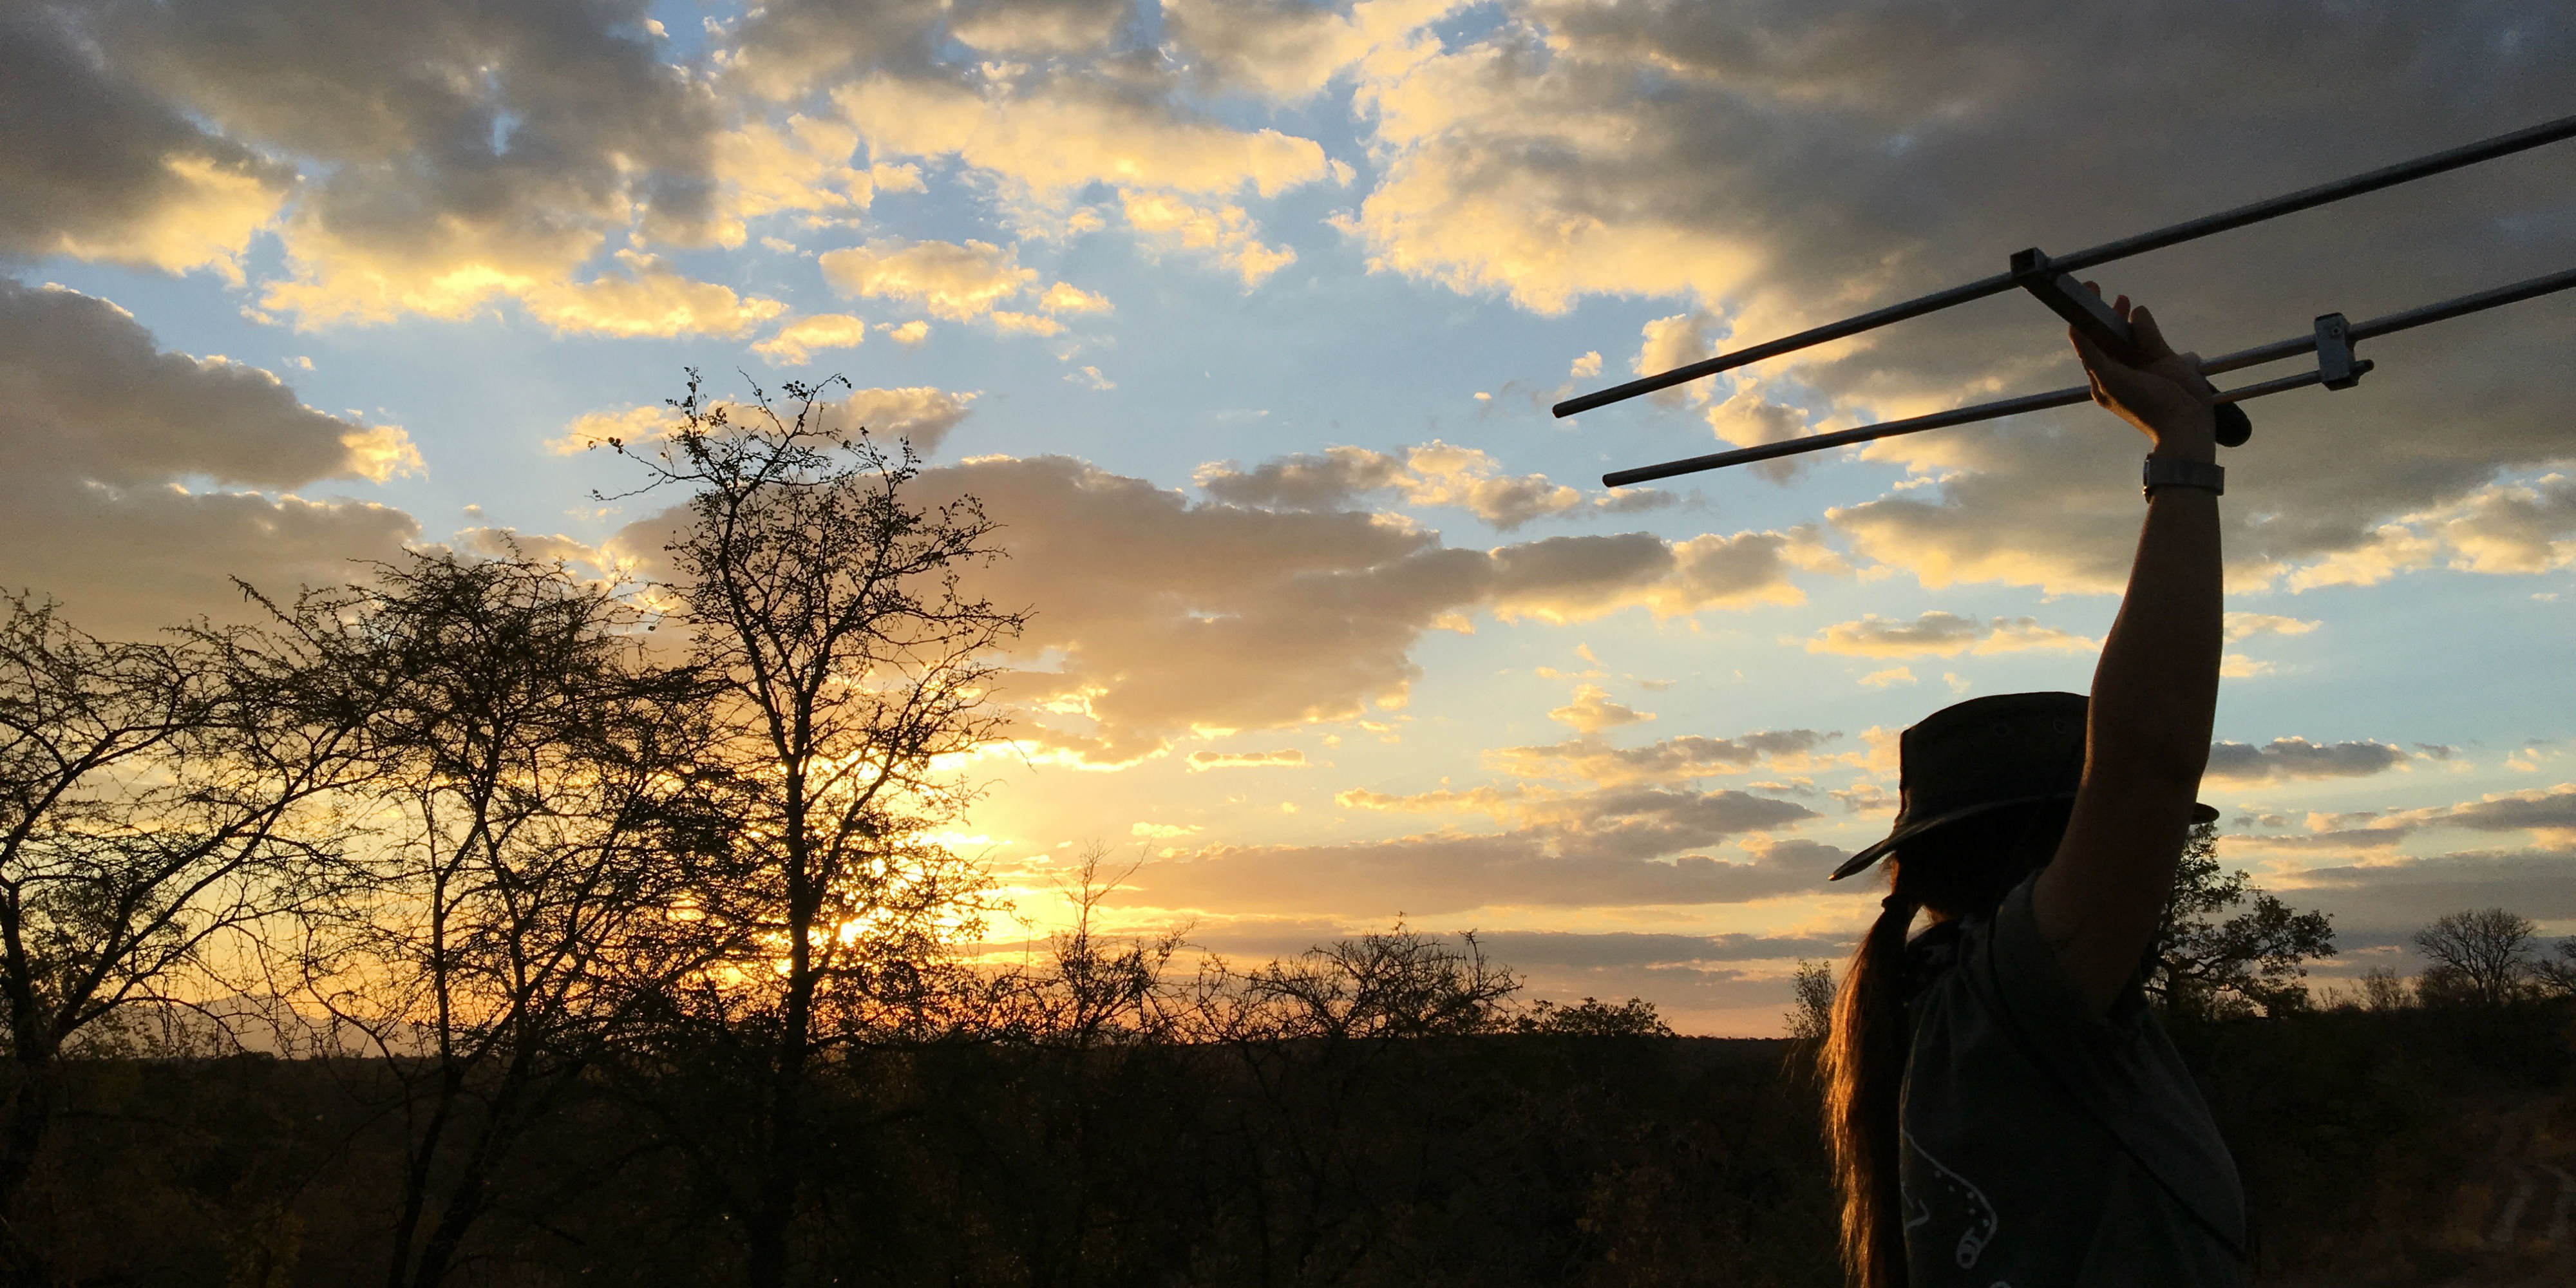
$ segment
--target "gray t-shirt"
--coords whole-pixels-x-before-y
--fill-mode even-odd
[[[1900,1113],[1904,1130],[1901,1171],[1910,1288],[2025,1288],[2238,1285],[2246,1281],[2244,1200],[2232,1160],[2188,1071],[2134,984],[2106,1015],[2098,1014],[2068,979],[2037,929],[2027,880],[2006,897],[1993,920],[1966,926],[1912,1005],[1913,1032]]]

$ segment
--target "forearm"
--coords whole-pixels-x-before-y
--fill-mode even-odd
[[[2087,775],[2114,778],[2139,806],[2169,806],[2178,815],[2188,807],[2205,764],[2214,715],[2222,641],[2223,597],[2217,495],[2195,487],[2164,487],[2150,501],[2126,595],[2096,668],[2088,732]]]
[[[2034,912],[2071,981],[2098,1007],[2111,1007],[2156,932],[2186,835],[2214,719],[2222,641],[2223,601],[2218,495],[2205,489],[2170,484],[2150,498],[2127,590],[2099,661],[2089,707],[2084,775],[2064,839],[2035,893]],[[2144,419],[2160,457],[2209,463],[2216,453],[2206,401]]]

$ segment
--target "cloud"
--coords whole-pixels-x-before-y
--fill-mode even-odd
[[[1654,719],[1652,713],[1643,713],[1611,700],[1605,691],[1596,685],[1579,685],[1570,704],[1548,712],[1549,718],[1569,726],[1582,735],[1589,736],[1607,729]]]
[[[2427,825],[2444,825],[2480,831],[2532,831],[2545,839],[2576,844],[2576,784],[2562,784],[2546,790],[2537,789],[2488,796],[2480,801],[2457,805],[2427,820]]]
[[[1933,610],[1908,623],[1867,614],[1859,620],[1830,625],[1805,644],[1808,652],[1870,657],[1954,656],[1964,653],[1983,655],[2030,650],[2087,652],[2098,650],[2101,642],[2040,625],[2034,618],[1993,618],[1985,621]]]
[[[1017,263],[1017,250],[971,239],[962,244],[927,239],[916,242],[885,241],[823,253],[817,260],[828,282],[842,294],[897,299],[918,304],[936,316],[953,320],[984,320],[1002,332],[1052,336],[1066,329],[1055,317],[1004,309],[998,306],[1036,289],[1040,274]],[[1105,299],[1059,281],[1040,294],[1039,305],[1049,313],[1106,311],[1110,306]],[[908,324],[895,338],[909,345],[926,334],[926,324]]]
[[[1597,933],[1527,930],[1480,932],[1478,939],[1496,959],[1514,968],[1658,966],[1700,963],[1840,957],[1851,950],[1851,940],[1845,936],[1728,934],[1706,935],[1642,932]]]
[[[1162,11],[1166,31],[1199,82],[1214,90],[1250,90],[1276,99],[1299,100],[1321,91],[1332,76],[1456,7],[1461,0],[1362,0],[1344,14],[1331,7],[1261,0],[1165,0]]]
[[[1161,101],[1133,96],[1108,83],[1063,76],[1028,88],[873,75],[836,88],[832,99],[879,156],[950,157],[1044,194],[1066,194],[1093,183],[1198,196],[1220,196],[1248,187],[1266,197],[1326,177],[1332,173],[1320,144],[1271,129],[1237,130],[1216,121],[1190,117]]]
[[[1350,446],[1336,446],[1317,454],[1303,454],[1274,458],[1246,472],[1229,463],[1203,465],[1193,480],[1212,497],[1237,504],[1311,510],[1344,509],[1365,493],[1399,488],[1406,466],[1395,456]]]
[[[0,278],[0,436],[0,581],[61,599],[74,620],[91,630],[132,635],[175,623],[195,613],[237,616],[241,599],[227,579],[237,575],[272,590],[347,580],[352,559],[391,557],[418,529],[400,510],[359,501],[306,499],[290,491],[328,480],[372,481],[419,467],[419,457],[399,427],[368,425],[308,408],[276,375],[242,364],[160,350],[150,332],[112,303],[60,288],[32,288]]]
[[[1515,777],[1572,779],[1607,787],[1635,784],[1671,784],[1764,767],[1800,769],[1811,765],[1814,750],[1840,735],[1804,729],[1757,732],[1729,740],[1688,734],[1633,748],[1617,748],[1588,735],[1550,745],[1501,748],[1487,753],[1487,760],[1500,770]]]
[[[1754,384],[1745,383],[1723,401],[1706,407],[1705,418],[1716,438],[1734,447],[1752,447],[1804,436],[1810,415],[1802,407],[1770,401]],[[1802,467],[1802,458],[1788,457],[1754,462],[1748,467],[1759,477],[1783,483]]]
[[[1683,906],[1747,902],[1802,893],[1828,893],[1823,879],[1844,852],[1811,841],[1781,840],[1749,846],[1749,862],[1690,854],[1668,859],[1654,856],[1727,837],[1782,826],[1813,815],[1794,805],[1732,792],[1701,794],[1645,791],[1583,799],[1535,825],[1489,835],[1441,834],[1329,846],[1213,846],[1143,865],[1116,902],[1173,909],[1204,908],[1249,913],[1338,913],[1357,917],[1430,916],[1486,907]]]
[[[1709,332],[1719,324],[1716,317],[1705,310],[1698,309],[1648,321],[1641,327],[1642,344],[1638,355],[1629,361],[1630,371],[1641,376],[1660,373],[1710,357],[1717,347]],[[1711,394],[1708,384],[1696,383],[1671,387],[1647,395],[1664,406],[1679,406],[1687,400],[1707,401]]]
[[[240,281],[239,261],[253,234],[270,222],[293,189],[294,169],[207,130],[130,78],[88,56],[70,18],[25,6],[0,22],[0,118],[12,123],[0,140],[0,256],[33,258],[56,254],[145,265],[175,272],[211,267]]]
[[[2234,838],[2259,848],[2286,851],[2389,849],[2423,831],[2451,828],[2488,833],[2528,833],[2543,846],[2555,849],[2576,848],[2576,784],[2561,784],[2556,787],[2487,795],[2478,801],[2424,808],[2308,814],[2306,834],[2252,835]]]
[[[886,166],[862,169],[850,165],[860,140],[856,131],[845,122],[825,117],[792,115],[777,124],[752,118],[712,138],[712,176],[720,191],[711,239],[726,246],[743,244],[749,220],[790,212],[826,217],[869,210],[879,188],[917,190],[923,186],[917,168]]]
[[[1059,281],[1048,288],[1039,301],[1040,307],[1049,313],[1082,312],[1108,312],[1114,306],[1105,298]]]
[[[2223,630],[2225,641],[2233,643],[2262,634],[2294,636],[2310,633],[2323,625],[2319,621],[2247,612],[2229,612],[2224,615]]]
[[[761,297],[743,297],[724,285],[693,280],[672,270],[666,261],[631,250],[620,250],[615,257],[627,271],[622,274],[604,274],[582,283],[532,283],[519,286],[520,297],[533,316],[560,332],[604,334],[623,337],[665,337],[693,334],[740,336],[784,311],[784,303]],[[361,311],[353,315],[379,321],[391,314]],[[322,312],[306,308],[307,315],[319,319]]]
[[[1031,334],[1043,337],[1059,334],[1065,329],[1062,323],[1051,317],[1012,311],[996,310],[986,316],[999,332]]]
[[[1204,205],[1165,193],[1128,193],[1123,201],[1123,212],[1130,227],[1147,236],[1147,244],[1207,254],[1236,271],[1247,291],[1298,258],[1293,249],[1265,245],[1256,238],[1254,225],[1244,208],[1230,204]]]
[[[951,22],[951,32],[963,43],[981,50],[1010,53],[1061,54],[1090,50],[1103,44],[1131,17],[1131,6],[1119,0],[987,0],[980,4],[966,4]]]
[[[451,539],[454,546],[472,554],[495,559],[529,559],[587,565],[604,573],[615,571],[617,562],[598,547],[561,534],[532,534],[505,527],[478,526],[459,530]]]
[[[2396,939],[2450,911],[2500,906],[2526,916],[2554,921],[2576,918],[2576,848],[2462,852],[2416,858],[2395,858],[2341,866],[2309,868],[2270,882],[2276,892],[2300,904],[2319,903],[2335,914],[2338,932],[2377,930]]]
[[[722,66],[727,84],[752,96],[781,102],[799,99],[870,67],[890,67],[917,70],[927,69],[951,7],[940,0],[775,0],[750,11],[730,30],[731,48],[724,51]]]
[[[1175,251],[1212,258],[1233,271],[1248,290],[1296,259],[1294,250],[1264,242],[1250,213],[1234,197],[1247,190],[1264,198],[1326,178],[1349,180],[1350,167],[1330,160],[1316,142],[1271,128],[1239,129],[1186,107],[1176,82],[1144,62],[1087,68],[1061,65],[1033,75],[1028,65],[985,63],[973,69],[913,69],[865,75],[834,88],[831,101],[877,156],[953,160],[991,182],[1011,223],[1054,236],[1099,226],[1101,215],[1083,202],[1095,184],[1110,188],[1128,225],[1150,252]]]
[[[2451,567],[2486,573],[2539,573],[2576,565],[2576,478],[2554,473],[2526,483],[2498,483],[2452,503],[2426,521],[2449,552]]]
[[[926,456],[935,452],[950,431],[966,417],[976,396],[972,393],[952,393],[931,386],[856,389],[839,403],[836,414],[842,423],[867,430],[880,440],[899,439],[909,442],[916,452]]]
[[[864,343],[868,326],[863,319],[847,314],[820,314],[800,318],[784,326],[775,335],[753,346],[753,350],[775,365],[800,366],[810,361],[812,350],[855,347]]]
[[[955,320],[971,320],[992,312],[996,305],[1029,289],[1038,279],[1037,271],[1017,265],[1016,251],[973,239],[962,244],[930,240],[910,243],[881,241],[822,254],[817,261],[828,282],[842,294],[897,299],[919,304],[935,316]]]
[[[1859,683],[1865,687],[1884,688],[1899,684],[1910,685],[1917,683],[1917,679],[1907,667],[1900,666],[1872,672],[1860,678]]]
[[[1456,447],[1437,440],[1389,454],[1346,445],[1275,458],[1246,471],[1229,462],[1202,465],[1194,480],[1213,497],[1238,504],[1313,509],[1343,509],[1374,493],[1393,493],[1410,505],[1463,507],[1498,530],[1510,531],[1537,519],[1588,509],[1597,512],[1625,513],[1671,505],[1673,494],[1645,488],[1591,492],[1553,483],[1544,475],[1502,475],[1499,462],[1480,449]]]
[[[602,275],[583,271],[616,235],[647,244],[702,245],[722,232],[714,146],[722,112],[706,82],[668,63],[631,4],[541,0],[492,7],[440,2],[396,7],[335,4],[327,0],[184,0],[168,5],[46,6],[108,82],[148,88],[153,103],[84,112],[96,158],[149,157],[169,174],[158,210],[196,208],[188,222],[197,251],[140,254],[165,266],[236,252],[247,229],[272,226],[283,243],[285,275],[260,284],[259,308],[309,326],[386,321],[408,313],[460,319],[500,298],[518,298],[550,326],[615,334],[740,333],[746,304],[721,286],[640,269]],[[137,180],[98,163],[54,174],[93,196],[139,209]],[[128,248],[69,246],[71,252],[134,259]],[[60,73],[68,56],[59,50],[44,61]]]
[[[1372,705],[1399,706],[1420,672],[1410,652],[1425,631],[1463,625],[1474,612],[1575,622],[1639,608],[1664,616],[1800,599],[1793,574],[1819,565],[1813,531],[1714,533],[1675,543],[1650,534],[1554,538],[1482,549],[1446,547],[1435,532],[1357,512],[1277,510],[1208,503],[1066,458],[985,458],[924,473],[917,493],[927,502],[972,493],[998,523],[1007,556],[973,576],[974,593],[1037,610],[1014,655],[1027,667],[1006,677],[1004,699],[1028,714],[1020,733],[1029,750],[1116,765],[1163,753],[1180,737],[1361,719]],[[610,543],[615,554],[651,563],[668,539],[669,514],[633,523]]]
[[[2368,776],[2404,766],[2408,756],[2397,746],[2371,741],[2354,741],[2326,744],[2312,743],[2301,737],[2278,738],[2263,746],[2232,742],[2213,743],[2204,777],[2219,781],[2241,783]]]
[[[1186,761],[1187,770],[1192,773],[1225,768],[1263,768],[1284,767],[1305,768],[1310,763],[1301,749],[1288,748],[1264,751],[1234,752],[1198,751],[1191,754]]]

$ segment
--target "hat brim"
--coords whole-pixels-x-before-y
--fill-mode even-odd
[[[1834,870],[1827,880],[1839,881],[1870,867],[1906,840],[1937,828],[2000,809],[2032,804],[2073,799],[2069,794],[2053,793],[1978,803],[1910,823],[1894,831],[1887,837],[1857,852]],[[2196,824],[2214,822],[2220,815],[2220,810],[2203,803],[2194,803],[2192,821]]]

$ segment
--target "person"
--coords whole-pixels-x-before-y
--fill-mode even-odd
[[[2221,655],[2222,599],[2214,395],[2193,354],[2175,354],[2148,311],[2120,298],[2113,307],[2131,323],[2137,346],[2124,362],[2070,331],[2097,401],[2148,436],[2146,515],[2122,606],[2102,649],[2090,694],[2007,694],[1958,703],[1907,729],[1900,740],[1900,807],[1892,834],[1843,863],[1838,880],[1885,859],[1890,890],[1839,988],[1826,1051],[1827,1125],[1842,1202],[1842,1254],[1857,1288],[2241,1284],[2247,1220],[2234,1164],[2194,1083],[2142,995],[2143,974],[2191,825],[2217,816],[2195,800],[2211,737]]]

